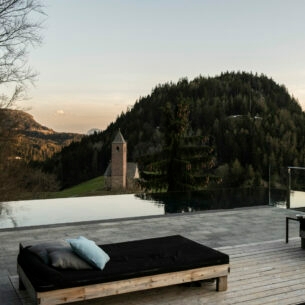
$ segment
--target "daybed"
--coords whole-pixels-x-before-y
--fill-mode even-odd
[[[165,237],[103,245],[99,246],[109,255],[110,259],[102,271],[95,268],[79,270],[55,268],[47,264],[30,251],[30,247],[20,244],[17,267],[20,281],[20,288],[26,288],[31,296],[36,300],[37,304],[45,304],[49,305],[60,304],[147,289],[209,279],[216,279],[216,287],[217,291],[227,290],[227,278],[229,271],[229,256],[225,254],[178,235]]]

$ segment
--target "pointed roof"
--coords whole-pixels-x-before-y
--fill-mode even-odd
[[[116,135],[114,141],[113,139],[113,143],[126,143],[126,142],[120,131],[120,129],[119,129],[117,134]]]

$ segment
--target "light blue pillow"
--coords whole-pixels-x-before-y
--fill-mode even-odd
[[[73,251],[90,264],[102,270],[103,270],[106,264],[110,259],[107,253],[102,250],[101,248],[96,245],[94,241],[88,239],[82,236],[79,237],[75,239],[67,239]]]

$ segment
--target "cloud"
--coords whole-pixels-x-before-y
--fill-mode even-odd
[[[60,115],[64,115],[66,113],[62,110],[58,110],[57,109],[56,114]]]

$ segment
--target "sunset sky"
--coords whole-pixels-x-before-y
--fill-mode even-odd
[[[29,50],[29,62],[32,68],[39,73],[36,84],[28,89],[29,100],[19,104],[29,111],[39,123],[57,131],[85,133],[92,128],[104,129],[139,98],[148,95],[157,84],[176,81],[185,76],[190,80],[198,76],[215,76],[226,71],[243,71],[264,74],[279,84],[284,84],[305,110],[305,1],[301,0],[127,0],[44,0],[46,16],[43,32],[43,44],[39,47]]]

